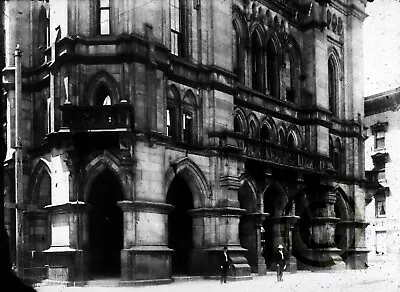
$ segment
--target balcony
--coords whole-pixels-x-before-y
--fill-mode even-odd
[[[91,132],[112,131],[131,131],[133,128],[133,110],[131,105],[126,103],[121,103],[116,105],[104,106],[80,106],[65,104],[60,107],[62,114],[62,121],[61,128],[70,130],[71,131]]]
[[[292,167],[317,172],[322,172],[329,171],[329,164],[330,166],[329,158],[320,156],[297,149],[292,149],[268,142],[262,142],[248,138],[238,133],[226,131],[221,132],[214,132],[209,135],[212,138],[216,138],[218,142],[218,148],[223,151],[236,154],[247,158],[266,162],[284,167]]]

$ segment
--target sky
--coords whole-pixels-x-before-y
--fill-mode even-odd
[[[364,96],[368,96],[377,93],[400,87],[400,0],[376,0],[372,3],[368,3],[366,10],[368,16],[364,22],[363,32],[364,44]]]

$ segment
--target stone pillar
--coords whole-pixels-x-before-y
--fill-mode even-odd
[[[159,281],[163,283],[170,282],[172,277],[171,268],[171,253],[174,251],[167,247],[168,241],[167,222],[168,218],[168,214],[173,207],[168,204],[145,201],[121,201],[117,203],[123,213],[123,227],[124,233],[123,248],[121,251],[121,280],[126,286],[129,282],[142,281]]]
[[[292,255],[292,233],[295,223],[299,220],[298,216],[288,215],[290,216],[286,216],[272,217],[268,219],[272,222],[273,238],[272,248],[273,252],[277,251],[279,245],[283,245],[287,254],[286,256],[289,257],[289,261],[287,261],[287,265],[290,271],[293,273],[297,271],[297,263],[296,259]],[[276,262],[272,258],[271,269],[275,270],[276,266]]]
[[[240,217],[245,211],[241,209],[232,207],[218,207],[216,208],[202,208],[194,209],[189,211],[193,219],[194,243],[194,247],[191,258],[192,263],[191,267],[192,273],[207,276],[220,275],[220,255],[225,245],[228,246],[229,253],[233,263],[233,269],[231,275],[236,279],[251,278],[251,269],[245,257],[246,250],[240,246],[238,229]]]
[[[255,219],[256,226],[257,246],[257,269],[258,275],[265,275],[266,273],[266,268],[265,259],[263,255],[262,254],[264,241],[263,238],[263,234],[265,231],[262,226],[262,224],[265,220],[265,218],[269,216],[269,213],[265,213],[259,212],[261,213],[254,213],[253,215]]]
[[[341,250],[335,246],[335,233],[336,225],[339,220],[340,219],[335,217],[334,206],[336,199],[336,193],[332,193],[326,190],[323,194],[314,193],[313,202],[311,224],[311,243],[313,250],[314,259],[319,267],[324,268],[329,268],[334,269],[345,268],[345,264],[340,256]]]
[[[88,241],[88,229],[87,214],[89,206],[85,202],[70,202],[66,204],[46,207],[50,214],[51,222],[51,247],[43,252],[47,255],[47,262],[49,266],[49,280],[57,282],[64,282],[75,285],[82,285],[87,281],[89,276],[87,268],[88,266],[88,256],[86,248]]]

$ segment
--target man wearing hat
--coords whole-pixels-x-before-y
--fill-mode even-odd
[[[278,246],[278,250],[276,258],[277,262],[277,281],[283,281],[282,276],[283,276],[283,272],[286,268],[285,256],[284,254],[283,247],[281,244]]]

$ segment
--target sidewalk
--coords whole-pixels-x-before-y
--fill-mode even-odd
[[[350,270],[331,272],[316,272],[300,271],[295,274],[284,273],[284,282],[277,282],[275,274],[270,273],[266,276],[255,276],[253,280],[236,282],[230,282],[226,284],[220,284],[219,280],[199,279],[192,281],[175,282],[170,284],[139,287],[98,287],[94,286],[76,287],[46,286],[36,288],[40,292],[87,292],[91,291],[102,292],[133,291],[144,292],[151,292],[172,291],[176,292],[185,291],[195,292],[199,291],[229,291],[252,292],[269,290],[270,291],[280,291],[307,292],[312,291],[345,292],[349,291],[354,292],[375,292],[379,291],[392,292],[400,292],[400,259],[398,255],[397,257],[382,257],[370,260],[370,267],[365,270]]]

